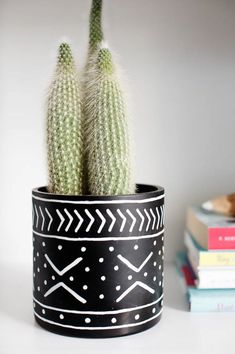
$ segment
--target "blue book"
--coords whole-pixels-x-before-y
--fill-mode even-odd
[[[189,302],[189,307],[191,312],[235,312],[235,289],[199,289],[195,287],[195,276],[191,269],[185,252],[181,252],[177,254],[176,265],[187,297]]]

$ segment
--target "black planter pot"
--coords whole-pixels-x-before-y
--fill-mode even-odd
[[[131,334],[150,328],[160,320],[163,300],[163,251],[164,215],[164,188],[145,185],[138,185],[138,193],[133,195],[117,196],[70,196],[50,194],[45,187],[33,189],[33,225],[34,289],[33,293],[35,319],[43,327],[50,331],[64,335],[94,337],[110,337]]]

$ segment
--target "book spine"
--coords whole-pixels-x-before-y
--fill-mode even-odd
[[[234,289],[235,287],[235,271],[233,270],[216,270],[218,269],[208,271],[203,269],[203,270],[198,271],[198,276],[197,287],[200,289]]]
[[[225,298],[223,299],[214,297],[206,298],[195,298],[195,300],[192,296],[190,299],[190,311],[193,312],[235,312],[235,298]]]
[[[228,267],[235,266],[235,252],[231,252],[227,253],[221,251],[219,252],[212,251],[214,252],[200,252],[199,261],[199,265],[200,267],[209,266],[223,266]]]
[[[196,264],[200,267],[215,266],[224,267],[222,266],[228,267],[235,266],[235,250],[233,253],[230,249],[230,251],[218,250],[220,251],[212,250],[208,251],[204,250],[199,250],[196,245],[194,240],[193,242],[192,237],[194,236],[190,236],[188,232],[185,231],[184,242],[185,245],[191,257],[189,258],[194,260],[194,264]]]
[[[228,228],[209,228],[208,231],[208,249],[211,250],[235,250],[235,228],[231,228],[227,227]]]

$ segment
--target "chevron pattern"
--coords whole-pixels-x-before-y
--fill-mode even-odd
[[[48,209],[43,203],[39,205],[34,202],[33,205],[33,227],[35,231],[46,233],[50,233],[52,228],[63,234],[71,233],[76,234],[80,231],[87,233],[91,232],[99,234],[106,230],[108,234],[115,230],[115,232],[125,232],[129,234],[140,232],[148,234],[156,232],[164,226],[164,205],[142,208],[138,207],[129,209],[130,208],[124,208],[120,209],[115,207],[105,208],[85,209],[81,211],[74,207],[70,208],[56,207],[54,212]]]

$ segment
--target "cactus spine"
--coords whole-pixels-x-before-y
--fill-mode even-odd
[[[86,117],[84,127],[84,138],[86,146],[89,192],[96,195],[106,195],[129,194],[136,192],[132,182],[130,160],[129,141],[127,115],[124,100],[123,93],[118,80],[115,68],[110,50],[103,46],[93,56],[93,62],[90,63],[89,71],[86,79],[87,83],[84,94],[84,105]]]
[[[54,79],[50,88],[48,100],[47,123],[47,145],[49,173],[49,192],[63,194],[82,194],[83,190],[82,182],[83,168],[83,146],[82,142],[81,121],[82,112],[81,107],[80,88],[73,58],[70,47],[67,43],[62,43],[59,48],[58,62]]]

